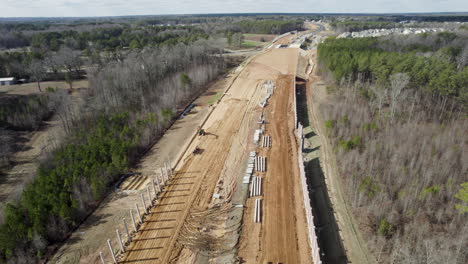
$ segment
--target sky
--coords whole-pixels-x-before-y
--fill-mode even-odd
[[[400,13],[423,12],[468,12],[468,0],[338,0],[217,0],[0,0],[0,17],[75,17],[98,16],[145,15],[174,14],[195,14],[218,13],[273,13],[277,12],[286,13]]]

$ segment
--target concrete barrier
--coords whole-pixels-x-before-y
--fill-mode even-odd
[[[294,80],[294,102],[293,106],[296,131],[295,135],[296,135],[298,146],[298,162],[303,198],[308,229],[309,238],[309,242],[311,247],[311,252],[314,264],[321,264],[322,262],[320,256],[320,249],[318,244],[318,240],[314,223],[314,218],[312,212],[311,203],[309,194],[304,164],[303,153],[303,142],[304,138],[303,133],[303,127],[298,121],[297,113],[296,90],[296,83]]]

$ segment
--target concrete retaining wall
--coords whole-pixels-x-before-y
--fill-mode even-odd
[[[320,249],[318,243],[318,239],[316,233],[316,229],[314,223],[314,218],[312,212],[310,197],[307,182],[304,164],[303,153],[303,142],[304,138],[303,133],[303,127],[298,121],[297,113],[296,90],[296,81],[294,81],[294,102],[293,106],[296,130],[295,134],[297,139],[298,146],[298,161],[303,199],[305,210],[307,222],[309,241],[311,248],[311,253],[313,258],[314,264],[321,264],[322,262],[320,256]]]

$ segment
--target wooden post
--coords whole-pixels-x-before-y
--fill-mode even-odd
[[[117,238],[120,246],[121,252],[124,253],[125,251],[122,241],[120,233],[118,229],[116,229]]]
[[[166,177],[166,181],[170,180],[169,179],[168,167],[166,162],[164,162],[165,173]]]
[[[163,191],[162,190],[160,183],[159,177],[156,173],[156,177],[155,177],[159,192]]]
[[[114,251],[113,250],[110,239],[107,239],[108,246],[113,259],[114,263],[117,264],[117,262]]]
[[[126,221],[125,217],[124,219],[123,217],[124,229],[125,229],[128,241],[130,241],[130,235]]]
[[[148,212],[145,201],[143,193],[140,193],[140,194],[142,201],[143,206],[145,214],[149,213]]]
[[[138,216],[139,216],[140,224],[142,224],[143,223],[141,214],[138,206],[136,202],[135,204],[136,208]]]
[[[153,200],[151,198],[150,190],[150,186],[148,183],[147,188],[147,193],[150,204],[151,207],[153,204]]]
[[[137,227],[133,213],[133,212],[130,208],[130,213],[134,228],[135,232],[139,231],[138,230]]]
[[[99,253],[102,264],[106,264],[104,258],[102,251],[99,252],[101,253]]]
[[[153,187],[154,195],[155,200],[157,201],[157,195],[156,186],[154,180],[155,179],[152,179],[152,183]]]
[[[162,185],[165,186],[166,182],[163,171],[163,168],[160,168],[160,172],[162,180]]]
[[[169,169],[169,172],[172,177],[173,175],[172,166],[169,158],[168,157],[167,161]]]

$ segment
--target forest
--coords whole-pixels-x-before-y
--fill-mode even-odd
[[[466,32],[425,34],[405,36],[390,36],[377,38],[345,39],[329,38],[318,47],[320,73],[327,82],[327,90],[331,98],[329,102],[320,107],[326,123],[327,132],[333,143],[345,191],[368,247],[378,263],[442,263],[459,264],[468,262],[466,243],[468,237],[467,220],[468,206],[466,134],[467,129],[466,114],[468,100],[468,40]]]
[[[198,40],[219,39],[227,39],[230,45],[237,43],[242,44],[242,33],[271,34],[280,34],[290,31],[303,29],[302,21],[292,19],[288,17],[279,17],[280,19],[274,20],[269,17],[255,19],[239,17],[185,18],[173,19],[169,17],[164,19],[140,19],[136,21],[102,21],[98,23],[91,23],[79,22],[66,24],[58,24],[42,22],[37,24],[21,23],[0,23],[0,72],[0,76],[8,76],[37,82],[40,90],[40,82],[47,80],[69,80],[72,86],[73,80],[82,78],[84,74],[82,67],[87,64],[105,64],[111,61],[120,60],[121,55],[136,49],[142,49],[146,47],[152,47],[173,46],[179,43],[190,44]],[[206,22],[202,24],[180,24],[183,22]],[[163,24],[168,21],[175,24]],[[6,49],[3,53],[1,49]]]
[[[68,106],[61,109],[60,118],[67,134],[62,144],[41,159],[39,169],[34,179],[26,186],[20,199],[6,204],[0,214],[0,263],[33,263],[44,257],[51,248],[65,239],[68,234],[88,216],[106,195],[115,183],[163,133],[173,121],[178,111],[206,89],[206,84],[224,72],[226,67],[224,58],[212,55],[220,52],[216,41],[200,40],[188,45],[182,43],[131,51],[119,62],[89,65],[88,74],[90,87],[84,96],[84,104],[79,110]],[[20,114],[22,110],[9,108],[9,111]]]
[[[126,50],[141,49],[145,47],[156,47],[170,45],[174,45],[178,43],[190,44],[200,39],[208,39],[208,35],[201,30],[191,27],[157,27],[145,28],[136,30],[129,27],[107,27],[81,32],[71,30],[56,32],[42,32],[34,34],[28,42],[24,43],[25,46],[30,46],[30,50],[16,51],[8,51],[0,54],[0,76],[11,76],[19,78],[36,79],[65,79],[65,75],[57,74],[62,70],[68,71],[75,78],[81,78],[79,72],[84,62],[84,57],[90,63],[102,63],[103,58],[100,54],[105,53],[111,58]]]
[[[182,42],[187,44],[201,38],[208,39],[207,33],[214,33],[219,34],[226,31],[263,34],[280,34],[290,31],[302,29],[302,20],[292,19],[295,17],[271,16],[250,18],[246,17],[224,17],[181,17],[173,19],[169,17],[154,19],[140,19],[129,22],[124,19],[120,20],[95,23],[73,22],[61,24],[48,23],[44,22],[35,24],[29,23],[0,23],[0,49],[11,49],[32,46],[37,51],[47,50],[52,51],[58,51],[64,44],[73,49],[84,50],[89,48],[110,51],[126,48],[141,48],[148,45],[155,46],[178,43]],[[214,27],[213,31],[207,32],[205,27]]]
[[[468,32],[462,32],[458,33],[443,32],[433,35],[423,34],[405,38],[401,37],[394,37],[378,39],[374,38],[348,39],[328,39],[319,48],[319,54],[321,61],[332,73],[336,80],[348,79],[352,81],[359,79],[364,82],[371,81],[381,85],[389,85],[391,74],[404,73],[410,76],[410,80],[408,86],[413,88],[418,87],[424,92],[448,96],[456,99],[466,105],[468,101],[468,70],[467,66],[468,48],[466,44],[468,40]]]
[[[296,30],[303,30],[303,21],[297,20],[288,20],[284,21],[268,20],[255,21],[249,20],[244,20],[237,23],[238,27],[239,25],[240,32],[245,33],[268,34],[275,34],[279,35],[288,32]]]

